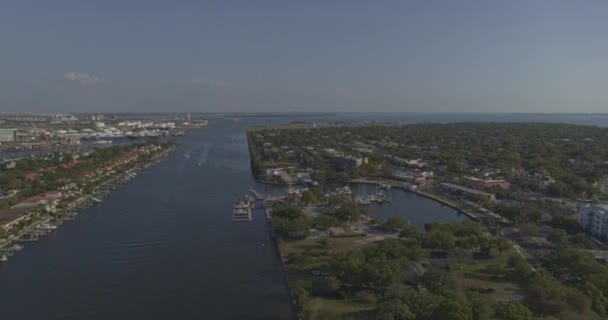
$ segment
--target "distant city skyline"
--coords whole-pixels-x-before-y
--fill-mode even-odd
[[[5,0],[0,15],[0,38],[3,42],[0,57],[0,113],[33,112],[95,113],[116,112],[333,112],[464,112],[533,113],[608,113],[608,96],[605,89],[608,82],[608,38],[604,35],[608,27],[608,1],[388,1],[209,1],[111,0],[91,2],[72,0],[42,1]]]

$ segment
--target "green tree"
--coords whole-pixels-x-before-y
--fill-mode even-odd
[[[580,248],[590,249],[594,247],[594,244],[587,234],[580,232],[582,233],[577,233],[573,236],[570,239],[573,245]]]
[[[416,318],[415,314],[411,312],[407,304],[406,304],[398,298],[392,298],[392,299],[380,302],[377,307],[376,312],[376,319],[381,320],[412,320]]]
[[[565,230],[558,228],[553,228],[549,234],[547,236],[547,240],[551,242],[560,247],[565,246],[568,242],[568,235]]]
[[[438,307],[432,314],[432,320],[472,320],[473,318],[472,311],[470,305],[465,301],[461,301],[456,299],[446,298]]]
[[[328,228],[338,226],[342,223],[337,219],[337,218],[331,215],[325,214],[321,214],[314,218],[313,219],[313,224],[321,228]]]
[[[386,220],[386,222],[382,224],[381,228],[384,230],[394,232],[398,232],[408,227],[408,222],[404,219],[400,217],[391,217]]]
[[[468,297],[471,305],[472,311],[473,320],[489,320],[493,318],[494,312],[494,300],[490,297],[483,295],[479,294],[475,294]]]
[[[426,319],[430,318],[433,312],[439,304],[443,299],[441,296],[433,294],[428,291],[422,290],[410,290],[403,292],[400,296],[401,300],[405,302],[409,307],[412,312],[422,319]]]
[[[436,231],[432,230],[427,236],[427,244],[430,248],[434,249],[441,250],[445,252],[454,247],[456,240],[454,236],[449,233],[445,231],[439,230]]]
[[[391,260],[398,259],[406,255],[407,250],[406,246],[400,241],[395,239],[387,239],[379,242],[375,249],[370,249],[375,251],[373,251],[373,256],[382,256],[387,258]]]
[[[322,293],[326,295],[332,295],[338,292],[338,291],[341,287],[341,284],[337,277],[333,276],[327,276],[322,279],[320,288]]]
[[[513,253],[513,254],[509,256],[507,260],[507,264],[509,267],[514,269],[516,275],[522,280],[526,278],[532,272],[530,267],[527,261],[518,254],[517,253]]]
[[[504,238],[497,238],[494,243],[494,245],[499,253],[499,255],[501,255],[512,248],[512,243],[508,240]]]
[[[422,237],[422,233],[416,226],[408,225],[401,229],[401,230],[399,234],[399,238],[405,238],[409,240],[414,240],[419,241]]]
[[[600,289],[597,288],[597,286],[591,283],[586,283],[579,289],[586,295],[591,298],[591,308],[597,313],[601,316],[605,316],[607,314],[608,300]]]
[[[275,207],[272,212],[272,216],[275,218],[284,218],[289,220],[293,220],[298,219],[305,217],[303,210],[301,208],[297,208],[288,206],[278,206],[280,207]]]
[[[302,199],[304,203],[309,204],[315,204],[319,201],[318,200],[316,196],[313,191],[308,190],[304,190],[306,191],[302,192]]]
[[[296,306],[301,310],[303,310],[309,302],[310,300],[310,295],[308,291],[304,288],[303,284],[299,283],[296,282],[293,287],[293,294],[296,301]]]
[[[494,305],[495,313],[495,318],[501,320],[532,320],[532,314],[528,308],[520,303],[513,301],[499,301]]]
[[[445,271],[434,267],[432,267],[425,272],[421,278],[421,282],[431,293],[436,294],[441,294],[452,288],[454,284],[454,279],[452,275]]]
[[[563,182],[562,181],[558,181],[548,186],[546,192],[550,195],[556,197],[566,197],[570,196],[574,193],[573,192],[572,188]]]

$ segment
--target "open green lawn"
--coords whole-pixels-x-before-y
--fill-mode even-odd
[[[303,284],[310,292],[316,277],[313,273],[314,270],[326,271],[329,267],[330,258],[329,253],[334,253],[351,250],[359,246],[363,246],[371,243],[364,238],[327,238],[327,245],[322,244],[319,239],[313,239],[282,241],[280,245],[283,256],[288,257],[286,265],[290,282]],[[365,297],[360,299],[352,298],[343,299],[315,296],[311,298],[310,305],[312,310],[328,312],[337,316],[343,319],[365,319],[375,307],[375,300],[371,297]]]
[[[306,239],[302,240],[287,240],[281,241],[279,245],[284,256],[289,256],[290,253],[313,253],[317,251],[325,250],[323,245],[319,239]],[[328,244],[328,249],[334,253],[356,249],[356,248],[367,245],[373,242],[374,238],[362,236],[364,237],[327,238]]]
[[[365,315],[370,313],[375,307],[375,301],[371,300],[366,300],[346,299],[340,300],[315,297],[311,301],[312,310],[322,310],[338,316],[344,319],[363,319]]]
[[[476,261],[463,263],[459,269],[449,271],[455,276],[456,285],[465,290],[476,289],[481,289],[483,290],[492,289],[491,295],[498,300],[519,300],[523,297],[520,293],[521,288],[517,283],[512,269],[508,268],[504,262],[499,259],[492,259],[487,261]]]

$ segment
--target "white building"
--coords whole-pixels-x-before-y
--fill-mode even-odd
[[[0,141],[16,141],[17,139],[17,131],[16,129],[0,128]]]
[[[580,209],[578,221],[580,225],[594,236],[600,238],[608,238],[608,205],[603,205],[587,204]]]

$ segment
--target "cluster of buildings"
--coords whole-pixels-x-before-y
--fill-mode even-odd
[[[0,130],[0,144],[7,141],[7,145],[22,148],[45,147],[50,144],[73,145],[85,140],[107,140],[164,136],[173,135],[184,135],[183,131],[177,130],[208,126],[207,120],[196,120],[192,122],[160,121],[120,120],[115,117],[107,118],[101,115],[81,115],[77,116],[66,114],[49,114],[47,115],[7,115],[2,117],[5,123]]]
[[[517,170],[514,170],[510,178],[513,182],[519,185],[523,186],[527,186],[534,190],[539,191],[543,191],[550,185],[556,182],[554,178],[546,172],[528,173],[526,170],[521,169]]]
[[[415,169],[411,170],[403,169],[403,168],[395,173],[394,178],[397,180],[406,182],[413,185],[421,186],[426,184],[434,175],[434,171],[427,171]]]
[[[64,185],[56,190],[43,193],[22,200],[9,208],[4,210],[0,210],[0,227],[8,229],[20,221],[27,217],[36,210],[41,210],[51,213],[56,212],[57,206],[61,200],[68,196],[80,194],[80,189],[74,181],[86,181],[87,183],[96,182],[103,178],[116,173],[119,168],[138,160],[141,156],[151,154],[160,150],[161,146],[153,144],[149,144],[131,150],[88,171],[82,173],[72,179],[66,179],[62,180]],[[80,161],[76,159],[57,166],[43,168],[37,171],[28,173],[23,178],[27,180],[33,180],[37,179],[47,172],[53,172],[59,168],[71,168],[78,164]],[[19,192],[16,190],[9,190],[2,194],[2,198],[13,197]]]
[[[361,166],[363,164],[368,162],[367,158],[360,157],[356,157],[351,155],[347,155],[343,154],[332,148],[325,148],[324,150],[326,154],[328,154],[330,158],[330,164],[332,168],[337,171],[350,171]]]
[[[0,210],[0,226],[6,230],[10,229],[14,225],[27,218],[30,214],[36,210],[41,210],[46,212],[53,213],[57,211],[57,207],[60,201],[66,197],[78,193],[79,191],[75,189],[75,185],[66,186],[59,190],[51,191],[27,198],[22,200],[8,209]]]
[[[18,122],[24,122],[33,123],[31,122],[41,123],[45,122],[52,123],[57,123],[72,122],[79,121],[79,118],[73,115],[69,114],[56,113],[54,114],[15,114],[3,116],[3,120]]]
[[[276,167],[278,168],[266,169],[266,180],[270,181],[274,181],[280,183],[292,184],[311,185],[317,185],[318,183],[312,179],[311,174],[314,170],[309,168],[307,169],[298,169],[295,167]]]
[[[142,155],[148,155],[161,149],[159,145],[150,144],[129,151],[112,160],[106,162],[92,170],[83,173],[78,177],[81,179],[90,182],[95,182],[103,178],[116,173],[116,170],[139,159]]]

